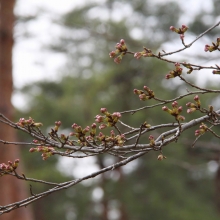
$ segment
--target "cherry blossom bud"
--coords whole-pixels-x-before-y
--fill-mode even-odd
[[[60,136],[62,140],[66,140],[68,138],[63,134],[60,135]]]
[[[195,101],[198,101],[199,100],[199,96],[197,94],[194,98]]]
[[[149,138],[149,140],[154,140],[154,139],[153,135],[150,135]]]
[[[114,112],[112,115],[112,116],[117,118],[121,118],[121,113],[118,112]]]
[[[19,163],[20,161],[21,160],[17,159],[16,158],[15,163]]]
[[[116,52],[115,51],[111,51],[109,54],[110,58],[114,58],[116,56]]]
[[[125,44],[125,40],[123,39],[121,39],[120,42],[121,45],[124,45]]]
[[[149,99],[149,95],[148,97],[145,93],[143,93],[139,95],[140,100],[145,101]]]
[[[119,56],[115,58],[114,61],[115,63],[120,64],[122,60],[122,58],[123,57]]]
[[[95,121],[99,123],[103,122],[104,118],[104,117],[100,115],[96,115],[95,119],[96,117]]]
[[[90,128],[91,127],[87,126],[85,127],[87,128],[83,129],[82,133],[85,134],[88,132],[89,132]]]
[[[100,130],[106,128],[108,126],[105,124],[101,124],[99,127]]]
[[[170,26],[170,30],[173,31],[177,30],[176,29],[174,26]]]
[[[188,29],[188,27],[187,26],[183,24],[181,30],[182,32],[186,32]]]
[[[189,102],[185,105],[188,107],[195,107],[195,104],[190,102]]]
[[[175,101],[172,103],[172,107],[177,107],[178,105],[177,101]]]
[[[115,47],[117,47],[115,48],[120,50],[122,46],[120,43],[117,43]]]
[[[102,108],[101,107],[100,112],[103,113],[107,112],[107,108]]]
[[[141,52],[137,52],[134,54],[134,58],[139,59],[140,59],[143,54]]]
[[[163,106],[165,107],[162,107],[163,112],[164,111],[168,111],[168,107],[167,106]]]
[[[173,78],[175,77],[170,74],[168,74],[164,77],[167,79]]]
[[[178,113],[181,113],[183,108],[181,105],[179,108],[178,106]]]
[[[181,115],[177,115],[176,119],[179,121],[184,121],[185,119],[185,117]]]
[[[196,130],[195,132],[195,136],[201,135],[200,134],[200,130]]]
[[[95,129],[96,128],[96,124],[94,122],[91,126],[92,129]]]
[[[69,132],[69,136],[75,136],[77,134],[75,132],[71,132],[70,134]]]
[[[30,147],[29,152],[31,152],[31,153],[36,151],[36,149],[35,148],[31,148]]]
[[[210,46],[209,45],[205,45],[204,51],[206,52],[209,51]]]
[[[191,109],[187,109],[187,112],[188,114],[196,111],[198,109],[194,108],[189,108]]]

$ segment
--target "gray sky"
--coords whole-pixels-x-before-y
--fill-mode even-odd
[[[39,80],[44,79],[56,80],[60,68],[65,65],[66,60],[63,54],[55,53],[54,54],[47,52],[41,48],[43,44],[45,45],[53,40],[51,36],[60,35],[61,29],[55,25],[51,25],[51,19],[64,13],[76,7],[86,3],[88,1],[93,1],[100,5],[106,0],[46,0],[17,0],[15,10],[16,15],[34,15],[39,8],[46,9],[49,13],[28,23],[26,26],[16,25],[15,32],[15,44],[13,54],[13,70],[14,84],[15,88],[20,88],[26,84]],[[183,1],[179,0],[179,3],[186,13],[182,22],[186,24],[189,22],[193,15],[197,14],[202,10],[209,12],[213,10],[212,0],[200,1],[202,0],[187,0]],[[16,107],[20,107],[24,106],[23,98],[17,92],[13,97],[13,103]],[[25,38],[25,40],[19,37],[25,30],[27,30],[34,36],[29,39]],[[168,0],[152,0],[152,3],[157,2],[168,2]]]

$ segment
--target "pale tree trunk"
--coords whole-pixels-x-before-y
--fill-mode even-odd
[[[13,108],[11,102],[11,98],[13,86],[12,81],[12,56],[13,36],[13,32],[14,18],[13,11],[15,0],[0,0],[0,112],[13,121]],[[20,180],[17,180],[13,177],[5,175],[5,176],[0,177],[0,205],[4,205],[24,199],[27,195],[26,192],[28,189],[26,183]],[[13,161],[20,157],[19,152],[19,148],[16,146],[6,145],[0,144],[0,163],[6,163],[10,160]],[[18,209],[9,213],[4,214],[0,216],[0,220],[31,220],[33,219],[30,207]],[[0,126],[0,139],[11,141],[16,141],[16,137],[15,130],[1,123]]]

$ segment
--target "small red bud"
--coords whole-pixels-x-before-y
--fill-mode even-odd
[[[164,111],[168,111],[168,107],[167,106],[163,106],[165,107],[162,107],[163,112]]]
[[[199,100],[199,96],[197,94],[194,98],[195,101],[198,101]]]
[[[107,109],[106,108],[102,108],[101,107],[100,112],[103,113],[107,112]]]

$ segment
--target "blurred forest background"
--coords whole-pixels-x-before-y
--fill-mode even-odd
[[[84,127],[94,122],[94,116],[98,114],[101,107],[106,107],[110,112],[134,109],[153,103],[153,101],[142,102],[133,93],[134,88],[140,89],[145,85],[153,89],[160,98],[170,99],[185,92],[186,86],[177,79],[165,81],[165,76],[172,66],[151,58],[136,60],[131,56],[126,56],[120,65],[115,64],[108,54],[113,50],[116,43],[123,38],[131,51],[141,51],[143,46],[156,51],[182,47],[179,37],[168,29],[172,25],[177,27],[184,23],[184,15],[189,29],[184,40],[188,42],[196,36],[207,29],[216,22],[219,15],[220,7],[218,0],[213,0],[213,12],[202,11],[189,19],[182,6],[175,1],[155,1],[107,0],[100,3],[89,1],[84,5],[77,7],[60,17],[52,17],[51,22],[60,28],[58,34],[51,36],[50,44],[42,44],[42,53],[62,54],[65,58],[65,64],[55,72],[56,79],[39,81],[25,86],[18,92],[24,95],[26,104],[23,110],[17,109],[16,118],[30,116],[44,124],[43,130],[47,133],[55,121],[62,120],[62,132],[70,133],[72,123],[76,123]],[[191,145],[195,138],[193,129],[185,133],[180,141],[165,148],[163,152],[167,159],[161,162],[157,161],[157,153],[152,152],[125,167],[120,168],[61,192],[49,196],[37,202],[32,205],[36,219],[46,220],[50,219],[83,220],[95,219],[100,220],[159,220],[196,220],[219,219],[220,209],[220,194],[218,185],[220,181],[219,160],[219,144],[209,135],[203,136],[193,149]],[[22,146],[21,151],[26,175],[30,177],[59,182],[81,176],[86,172],[98,169],[116,161],[116,158],[104,155],[88,160],[76,160],[56,157],[52,157],[43,162],[39,153],[30,154],[27,146]],[[159,108],[145,110],[132,115],[123,115],[123,120],[135,127],[146,121],[153,125],[169,122],[173,120]],[[201,44],[197,43],[191,51],[191,55],[186,52],[185,57],[173,56],[173,60],[180,61],[192,60],[205,65],[212,59],[216,58],[207,53],[198,52],[204,50],[204,45],[215,40],[218,32],[218,28],[204,38]],[[17,15],[17,25],[24,26],[23,31],[15,40],[21,41],[35,37],[26,27],[36,20],[44,17],[50,12],[39,9],[36,14],[28,16]],[[199,80],[204,86],[213,86],[206,76],[203,80],[195,74],[187,77],[191,81]],[[206,104],[216,104],[217,97],[206,95],[202,101]],[[40,192],[48,188],[42,184],[32,184],[34,193]],[[33,141],[19,132],[20,141]],[[200,114],[187,115],[187,121]],[[148,142],[148,135],[140,141]],[[184,107],[189,100],[185,100],[181,103]],[[207,70],[204,74],[213,77]],[[158,137],[158,131],[151,134]]]

